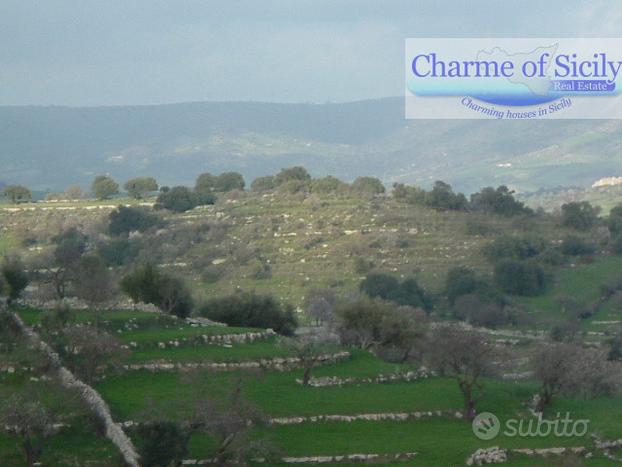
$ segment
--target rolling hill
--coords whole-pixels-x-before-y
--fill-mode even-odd
[[[199,172],[241,171],[249,181],[256,176],[272,173],[285,166],[304,165],[316,176],[333,174],[349,181],[355,173],[379,176],[387,185],[396,181],[428,185],[437,179],[447,180],[460,190],[470,192],[484,185],[505,183],[521,192],[562,187],[586,187],[603,176],[622,175],[622,123],[615,121],[405,121],[401,97],[376,100],[339,104],[283,104],[244,102],[211,102],[145,106],[76,108],[62,107],[0,107],[0,181],[25,184],[36,190],[60,190],[71,184],[89,185],[95,174],[108,173],[121,181],[140,175],[153,175],[163,184],[192,183]]]

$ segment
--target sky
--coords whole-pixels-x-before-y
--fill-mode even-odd
[[[411,37],[618,37],[622,32],[622,1],[615,0],[216,0],[0,0],[0,105],[58,105],[81,106],[153,104],[200,101],[339,102],[403,95],[404,38]]]

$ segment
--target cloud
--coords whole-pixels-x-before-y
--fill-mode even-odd
[[[503,2],[496,0],[339,0],[221,0],[132,0],[59,0],[55,2],[37,2],[30,0],[3,0],[0,11],[0,104],[58,104],[79,105],[157,103],[194,100],[340,101],[402,94],[403,42],[406,37],[517,36],[571,36],[616,34],[622,18],[622,8],[617,0],[566,0]]]

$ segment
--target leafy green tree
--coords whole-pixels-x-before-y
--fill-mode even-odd
[[[509,190],[507,186],[502,185],[495,189],[492,187],[483,188],[479,193],[472,194],[470,203],[472,209],[479,211],[510,217],[520,214],[528,214],[533,212],[521,202],[514,198],[514,191]]]
[[[154,192],[158,190],[158,185],[156,180],[152,177],[139,177],[127,181],[124,186],[125,190],[127,191],[130,196],[136,199],[141,199],[146,197],[149,193]]]
[[[543,269],[537,265],[519,261],[507,260],[503,260],[497,264],[494,270],[494,279],[499,288],[505,292],[510,294],[528,296],[533,296],[538,295],[544,292],[546,285],[546,278]]]
[[[272,190],[277,187],[276,181],[274,176],[263,176],[255,178],[251,184],[251,191],[256,192],[263,192]]]
[[[407,278],[401,283],[394,277],[390,275],[381,273],[371,273],[360,283],[359,290],[371,298],[378,298],[391,301],[401,305],[405,305],[415,307],[420,307],[427,310],[431,309],[431,303],[423,290],[413,278]]]
[[[352,184],[352,188],[357,192],[370,195],[374,195],[381,194],[385,192],[385,187],[379,179],[375,177],[364,176],[356,178]]]
[[[296,167],[286,168],[282,169],[274,178],[275,185],[279,186],[289,181],[295,180],[298,181],[306,182],[311,180],[311,177],[305,168],[300,166],[294,166]]]
[[[580,202],[572,202],[562,205],[561,210],[561,222],[563,226],[573,228],[577,230],[585,231],[590,229],[597,224],[600,208],[592,206],[589,202],[584,201]]]
[[[327,176],[322,178],[312,180],[311,185],[311,191],[314,193],[319,193],[321,194],[342,192],[346,190],[348,186],[348,184],[335,177],[331,176]]]
[[[180,279],[158,270],[150,263],[139,266],[121,280],[121,289],[125,293],[135,302],[140,302],[153,304],[165,312],[180,317],[185,317],[189,315],[193,307],[193,301],[189,291]]]
[[[114,181],[110,176],[100,175],[95,178],[91,186],[91,190],[97,199],[102,200],[108,199],[115,195],[119,193],[119,187],[118,183]]]
[[[9,198],[13,204],[17,203],[28,202],[32,201],[32,195],[31,191],[27,188],[23,186],[19,185],[10,185],[3,188],[3,193],[4,197]]]
[[[11,301],[17,299],[28,285],[29,281],[28,275],[21,260],[17,257],[5,257],[0,268],[0,273],[2,277],[3,291],[4,295]]]
[[[563,241],[561,247],[561,252],[566,255],[574,256],[578,256],[591,255],[595,253],[597,249],[596,244],[590,243],[575,235],[568,235]]]
[[[240,173],[234,172],[225,172],[216,177],[214,188],[215,192],[227,192],[235,190],[243,190],[245,186],[245,182],[243,177]]]
[[[494,241],[483,248],[483,254],[489,261],[493,263],[502,259],[513,259],[522,260],[538,256],[541,253],[546,249],[547,245],[544,239],[532,235],[523,237],[517,237],[508,235],[497,237]]]
[[[447,275],[445,285],[445,292],[450,303],[452,305],[459,296],[475,293],[482,285],[482,281],[477,278],[475,271],[465,267],[455,267],[450,270]]]
[[[436,181],[432,190],[426,193],[425,200],[425,204],[428,206],[438,210],[466,210],[468,203],[465,196],[460,193],[456,194],[450,185],[442,181]]]
[[[215,198],[213,194],[202,196],[204,195],[198,196],[186,187],[180,186],[176,186],[165,192],[161,192],[156,201],[155,208],[158,209],[165,209],[176,212],[184,212],[194,208],[201,202],[205,204],[213,204]]]
[[[145,467],[167,467],[180,465],[187,453],[187,447],[191,432],[181,429],[176,423],[168,421],[150,421],[139,426],[137,430],[139,441],[138,447],[141,460],[141,465]]]
[[[371,273],[360,283],[359,287],[360,291],[364,293],[371,298],[379,298],[385,300],[390,300],[397,292],[400,286],[398,279],[391,275],[382,273]]]
[[[195,185],[194,191],[197,196],[202,200],[207,199],[211,199],[214,195],[216,188],[217,177],[212,174],[208,172],[206,172],[199,175],[196,180]]]
[[[108,229],[111,235],[117,236],[126,235],[133,231],[144,232],[159,223],[159,218],[155,215],[148,212],[145,208],[139,207],[128,207],[121,205],[109,214],[109,222]]]
[[[202,315],[219,322],[225,323],[231,326],[267,328],[271,328],[277,333],[288,336],[292,336],[298,324],[291,306],[281,304],[269,295],[259,295],[253,292],[239,292],[232,295],[209,300],[199,309]]]
[[[410,204],[417,205],[421,205],[425,203],[426,195],[426,191],[416,186],[409,186],[404,184],[398,183],[394,183],[393,188],[392,195],[396,200],[403,201]]]

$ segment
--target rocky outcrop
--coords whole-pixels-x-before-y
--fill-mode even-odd
[[[33,346],[41,350],[47,357],[57,372],[61,383],[64,387],[77,390],[88,405],[97,415],[104,425],[106,437],[110,439],[117,447],[121,453],[126,463],[131,467],[139,467],[139,456],[131,440],[125,433],[120,425],[114,422],[111,415],[110,409],[98,392],[77,378],[68,370],[62,366],[62,362],[59,356],[48,344],[41,340],[37,333],[25,325],[21,318],[14,313],[8,312],[17,325]]]
[[[296,357],[289,357],[287,358],[280,358],[264,359],[256,361],[230,362],[211,362],[181,363],[162,361],[139,364],[135,364],[123,365],[126,370],[170,371],[177,370],[182,370],[205,369],[216,371],[249,370],[254,369],[268,369],[280,371],[287,371],[293,368],[298,368],[301,364],[301,360]],[[325,364],[337,363],[350,358],[351,354],[346,351],[333,354],[322,354],[316,361],[316,365]]]
[[[486,448],[482,448],[477,450],[467,459],[466,464],[470,466],[473,465],[498,464],[507,462],[507,450],[496,446],[494,447]]]

